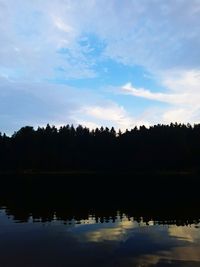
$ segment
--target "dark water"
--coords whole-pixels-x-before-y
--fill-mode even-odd
[[[199,192],[200,184],[199,177],[177,176],[164,177],[124,175],[106,176],[102,175],[68,175],[58,176],[40,175],[6,176],[0,177],[0,267],[72,267],[81,266],[85,267],[96,266],[114,267],[155,266],[159,267],[172,266],[195,267],[200,265],[200,196]]]
[[[0,211],[0,267],[44,267],[79,266],[121,266],[119,267],[135,266],[200,266],[200,225],[197,221],[190,224],[179,226],[174,222],[164,224],[151,220],[145,223],[141,217],[138,222],[133,218],[117,212],[115,218],[99,219],[91,215],[88,219],[76,221],[75,219],[69,220],[62,220],[58,219],[55,212],[51,221],[42,222],[40,218],[34,219],[31,215],[26,222],[15,220],[12,215],[8,215],[6,209],[3,207]]]

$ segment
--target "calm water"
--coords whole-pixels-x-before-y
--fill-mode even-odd
[[[37,267],[88,266],[116,266],[120,267],[135,266],[200,266],[200,225],[198,221],[191,223],[185,221],[185,225],[180,225],[180,222],[162,222],[150,220],[146,222],[141,218],[136,220],[132,217],[128,217],[122,213],[117,212],[115,217],[100,218],[89,215],[88,219],[76,221],[75,219],[67,220],[59,219],[55,212],[51,221],[43,221],[39,218],[34,218],[30,215],[26,221],[21,221],[10,215],[6,208],[0,208],[0,267]]]
[[[200,181],[200,176],[189,177],[185,175],[152,176],[130,174],[124,175],[89,174],[55,175],[23,175],[13,175],[2,176],[0,182],[0,267],[94,267],[111,267],[158,266],[163,267],[167,266],[188,267],[200,266],[200,199],[199,195]]]

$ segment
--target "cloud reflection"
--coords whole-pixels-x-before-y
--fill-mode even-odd
[[[89,219],[88,224],[75,226],[72,231],[78,238],[79,242],[92,243],[98,243],[104,247],[109,247],[109,250],[112,250],[114,254],[115,260],[120,266],[197,266],[196,264],[200,263],[200,234],[198,226],[193,224],[189,226],[163,225],[158,225],[155,221],[150,221],[147,223],[134,221],[134,219],[123,216],[121,219],[117,217],[116,222],[98,223],[93,219]]]

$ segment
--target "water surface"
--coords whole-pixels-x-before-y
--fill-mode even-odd
[[[120,212],[116,212],[115,216],[108,216],[100,218],[94,215],[88,215],[88,219],[75,219],[63,220],[58,218],[55,211],[50,221],[39,218],[35,218],[30,214],[26,221],[17,219],[5,207],[0,209],[0,267],[36,267],[93,266],[117,266],[121,267],[138,266],[200,266],[200,225],[198,221],[189,222],[165,221],[156,221],[152,220],[146,221],[142,218],[138,218],[130,217]]]
[[[200,180],[199,176],[180,175],[170,174],[172,175],[120,174],[101,173],[95,174],[32,174],[4,175],[0,177],[0,267],[87,267],[105,267],[164,266],[191,267],[200,266],[200,214],[199,209],[200,203],[199,192]]]

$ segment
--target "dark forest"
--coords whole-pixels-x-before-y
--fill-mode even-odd
[[[0,168],[1,172],[13,171],[22,172],[27,171],[31,172],[44,171],[131,171],[199,171],[200,161],[200,123],[195,126],[174,123],[169,125],[157,125],[147,128],[144,126],[136,127],[123,133],[120,131],[116,132],[114,128],[102,128],[93,130],[80,126],[76,127],[67,125],[58,129],[54,126],[47,125],[43,128],[39,127],[36,131],[32,126],[27,126],[22,128],[10,137],[0,134]]]

